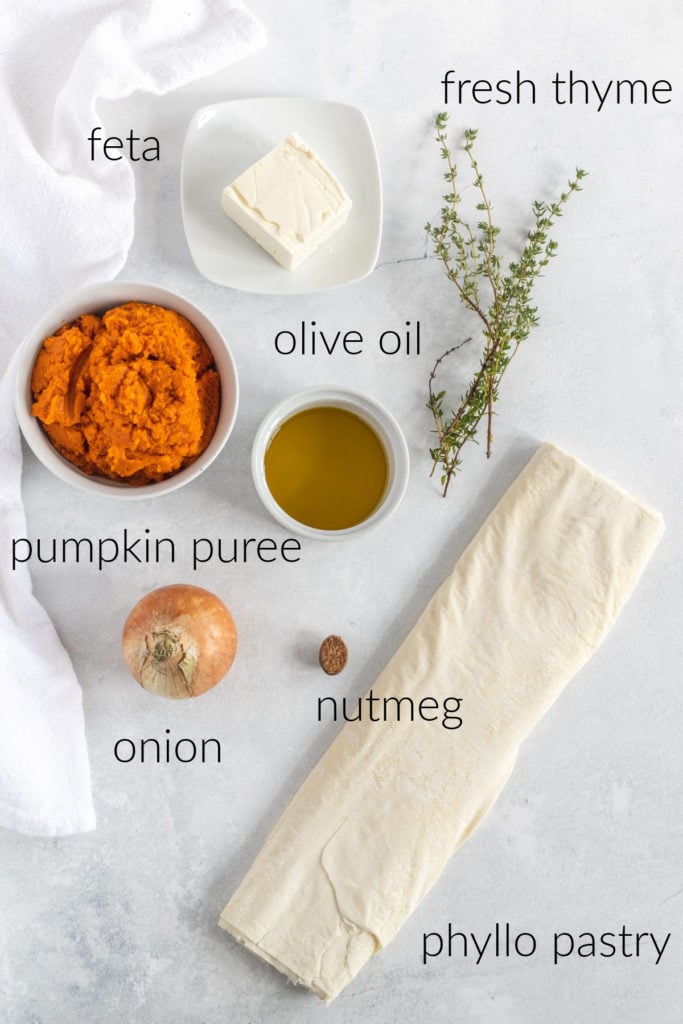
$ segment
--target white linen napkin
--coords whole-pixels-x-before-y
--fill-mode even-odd
[[[133,236],[134,176],[127,161],[91,160],[86,137],[101,120],[95,109],[98,98],[117,99],[140,89],[160,94],[212,73],[259,48],[266,41],[262,27],[237,0],[111,0],[93,5],[84,0],[44,0],[39,5],[12,0],[3,4],[0,92],[4,114],[0,144],[5,296],[0,307],[0,363],[6,371],[0,385],[0,533],[4,555],[0,567],[0,636],[4,664],[0,710],[0,825],[26,833],[52,836],[91,830],[95,825],[80,689],[68,657],[45,611],[32,595],[28,570],[12,572],[8,560],[9,538],[27,535],[20,492],[21,450],[13,408],[13,352],[38,315],[63,294],[85,284],[114,277],[123,266]]]

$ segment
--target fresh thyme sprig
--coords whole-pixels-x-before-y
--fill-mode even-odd
[[[445,390],[435,391],[436,373],[445,358],[471,340],[467,339],[444,352],[436,361],[429,377],[429,408],[432,412],[438,444],[430,450],[433,474],[437,466],[442,466],[441,483],[445,497],[451,480],[461,465],[461,451],[468,440],[475,440],[480,422],[486,416],[486,456],[491,457],[494,407],[498,397],[500,383],[511,360],[533,327],[538,324],[537,309],[530,301],[533,285],[557,250],[557,244],[548,234],[571,194],[581,190],[580,182],[588,173],[579,168],[557,200],[549,203],[533,202],[534,223],[518,261],[510,261],[504,274],[496,247],[496,240],[500,230],[493,222],[492,209],[474,152],[477,130],[465,130],[464,146],[478,195],[476,208],[482,216],[474,228],[459,215],[461,198],[457,190],[457,168],[449,148],[446,134],[448,115],[440,112],[436,118],[436,138],[447,168],[444,175],[450,190],[445,196],[438,225],[426,224],[426,230],[433,241],[435,253],[443,263],[448,277],[456,287],[461,303],[480,319],[483,339],[483,348],[478,370],[461,398],[458,409],[444,413]]]

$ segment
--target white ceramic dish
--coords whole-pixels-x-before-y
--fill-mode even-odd
[[[276,520],[290,531],[308,538],[328,540],[348,539],[368,530],[389,518],[399,505],[407,486],[409,475],[409,453],[403,432],[391,413],[380,403],[355,390],[341,387],[314,386],[300,391],[276,405],[263,420],[256,434],[252,449],[252,474],[258,494],[265,507]],[[289,516],[276,502],[267,486],[264,465],[265,454],[271,439],[285,420],[305,409],[329,405],[353,411],[371,425],[382,441],[389,464],[389,476],[384,495],[379,505],[369,517],[355,526],[341,530],[326,530],[310,527]]]
[[[238,381],[236,368],[228,346],[217,327],[193,304],[178,294],[152,284],[112,281],[83,288],[63,298],[45,314],[23,342],[18,358],[15,397],[16,414],[24,437],[37,458],[58,478],[92,494],[120,499],[135,500],[150,498],[178,489],[203,472],[223,448],[233,428],[238,408]],[[38,420],[31,415],[32,397],[30,384],[32,368],[44,338],[52,334],[62,325],[73,321],[85,313],[101,313],[128,301],[152,303],[172,309],[186,317],[200,332],[212,352],[221,380],[221,407],[215,432],[205,451],[191,464],[165,480],[140,486],[130,486],[100,477],[86,475],[58,453],[43,430]]]
[[[368,275],[376,265],[381,237],[382,215],[381,181],[376,150],[369,123],[360,109],[340,103],[291,98],[260,98],[229,101],[202,108],[192,116],[185,138],[181,176],[181,198],[184,229],[194,263],[201,274],[215,283],[246,291],[273,294],[298,294],[311,293],[356,281]],[[351,197],[353,205],[346,224],[301,266],[290,272],[280,266],[222,212],[221,198],[224,187],[294,131],[314,149]]]

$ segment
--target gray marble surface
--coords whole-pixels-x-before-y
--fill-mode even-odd
[[[177,288],[202,307],[224,329],[238,364],[243,399],[235,432],[221,458],[187,490],[131,506],[78,496],[26,454],[25,494],[30,536],[115,535],[124,529],[174,536],[180,551],[176,566],[43,566],[34,573],[34,588],[54,619],[83,687],[98,828],[86,836],[50,840],[0,833],[0,1020],[9,1024],[119,1024],[250,1024],[307,1020],[494,1024],[673,1023],[680,1020],[682,985],[680,607],[680,252],[681,190],[680,7],[672,0],[657,4],[481,0],[476,4],[304,1],[289,9],[270,0],[251,0],[269,33],[268,49],[232,68],[163,98],[141,94],[101,109],[104,127],[160,136],[164,153],[160,165],[137,165],[136,237],[123,276]],[[541,440],[557,442],[664,512],[668,533],[612,634],[528,740],[501,800],[391,945],[372,960],[330,1008],[291,986],[220,932],[215,921],[285,804],[335,734],[316,720],[316,699],[325,684],[314,661],[318,642],[329,632],[343,633],[352,654],[342,689],[358,695],[369,687],[470,538]],[[198,276],[187,252],[179,210],[179,164],[185,127],[194,109],[211,101],[259,95],[303,95],[362,106],[376,134],[385,191],[384,236],[378,267],[363,283],[309,297],[273,298],[221,289]],[[506,78],[518,68],[540,85],[535,106],[450,106],[453,129],[480,127],[479,153],[500,223],[515,245],[523,239],[531,199],[549,197],[578,163],[591,171],[585,190],[560,222],[560,253],[536,291],[542,321],[510,368],[500,402],[493,461],[473,448],[447,502],[428,478],[429,417],[424,405],[427,374],[436,355],[473,328],[425,243],[423,224],[438,213],[441,171],[429,121],[442,104],[440,78],[448,67],[464,78]],[[302,386],[333,381],[364,389],[388,405],[405,429],[413,462],[409,489],[401,508],[386,527],[350,543],[304,544],[299,564],[209,565],[193,574],[188,554],[191,537],[284,537],[259,504],[250,476],[249,451],[257,423],[274,402]],[[223,596],[241,631],[238,660],[226,681],[197,702],[165,703],[137,688],[120,663],[120,627],[133,602],[155,585],[192,581]],[[277,357],[272,336],[304,319],[369,336],[419,318],[424,352],[414,357]],[[567,69],[600,80],[636,75],[675,83],[670,105],[555,106],[549,80]],[[485,936],[497,923],[536,935],[539,949],[533,958],[421,959],[422,935],[449,925]],[[673,934],[659,966],[648,948],[640,955],[551,961],[552,933],[621,930]],[[117,738],[163,736],[166,728],[175,736],[220,738],[222,764],[118,764],[112,753]]]

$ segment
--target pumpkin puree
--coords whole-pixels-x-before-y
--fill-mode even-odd
[[[220,404],[220,380],[211,352],[195,327],[182,315],[157,305],[130,302],[107,311],[102,317],[87,313],[45,339],[33,367],[31,384],[34,400],[31,413],[39,419],[55,448],[83,472],[135,485],[159,481],[193,462],[205,449],[214,433]]]

